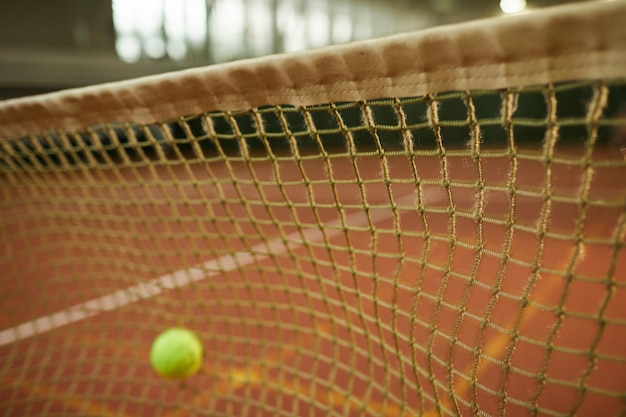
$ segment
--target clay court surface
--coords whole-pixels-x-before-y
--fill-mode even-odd
[[[624,251],[624,164],[596,166],[592,178],[584,165],[553,162],[549,178],[541,158],[522,151],[517,159],[514,196],[507,192],[512,163],[509,155],[480,158],[485,194],[478,193],[478,163],[468,156],[447,156],[445,180],[440,157],[361,155],[353,161],[346,156],[292,158],[159,164],[115,169],[5,175],[0,188],[2,311],[0,318],[0,415],[11,416],[75,414],[84,416],[291,415],[471,415],[474,401],[485,415],[531,415],[526,403],[534,403],[541,415],[559,415],[575,408],[579,416],[618,416],[626,410],[621,393],[625,392],[626,255]],[[200,373],[182,385],[158,378],[147,362],[151,341],[161,331],[178,324],[198,331],[206,348],[206,360]],[[597,149],[593,161],[619,161],[622,156],[617,149]],[[587,177],[591,185],[581,204],[581,185]],[[576,157],[577,151],[562,150],[564,157]],[[547,179],[552,199],[544,200]],[[499,396],[505,390],[509,400],[503,405]],[[546,207],[545,233],[539,233]],[[415,187],[416,172],[423,183]]]

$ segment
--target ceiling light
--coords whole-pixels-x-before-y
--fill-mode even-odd
[[[503,12],[508,14],[522,12],[526,7],[526,0],[500,0],[500,7]]]

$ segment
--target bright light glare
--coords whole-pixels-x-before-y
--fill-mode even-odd
[[[114,23],[115,29],[118,34],[124,34],[133,33],[135,29],[134,9],[128,5],[130,4],[122,0],[113,0],[112,4],[113,16]]]
[[[321,4],[316,2],[316,9],[309,11],[308,16],[309,21],[308,24],[308,30],[309,44],[313,47],[318,47],[326,45],[330,42],[329,38],[330,24],[328,15],[325,9],[320,9]]]
[[[360,8],[354,11],[356,12],[353,16],[353,34],[354,40],[361,40],[371,38],[373,35],[373,21],[370,9],[366,8]]]
[[[185,9],[178,0],[165,0],[163,4],[164,10],[164,29],[170,39],[184,39],[185,33]]]
[[[134,0],[125,4],[131,5],[135,27],[136,30],[146,39],[150,37],[154,34],[158,34],[161,29],[161,27],[163,20],[163,10],[160,2],[155,5],[153,0]]]
[[[290,35],[285,36],[283,45],[284,51],[289,52],[297,51],[305,49],[307,46],[307,42],[306,38],[304,20],[299,9],[294,2],[282,2],[279,7],[278,12],[278,26]]]
[[[349,14],[340,14],[335,17],[332,27],[333,28],[332,37],[332,41],[335,43],[344,43],[350,41],[352,37],[352,21]]]
[[[207,9],[205,0],[113,0],[113,17],[115,29],[117,33],[116,49],[119,56],[127,62],[135,62],[139,60],[144,52],[150,58],[157,59],[163,57],[167,51],[168,55],[175,59],[184,59],[187,54],[189,46],[202,46],[207,38]]]
[[[503,12],[508,14],[522,12],[526,7],[526,0],[500,0],[500,7]]]
[[[412,25],[402,24],[412,29],[415,25],[424,26],[431,21],[426,17],[423,25],[419,15],[400,13],[388,13],[385,8],[373,7],[372,2],[357,6],[350,0],[111,0],[116,38],[116,50],[119,57],[126,62],[135,62],[146,58],[160,59],[166,56],[174,60],[182,61],[199,57],[219,62],[246,57],[301,50],[387,34],[399,27],[399,23],[407,19]],[[526,0],[499,0],[503,12],[512,13],[522,11],[526,5]],[[451,4],[454,0],[431,0]]]
[[[166,44],[167,53],[172,59],[179,60],[185,58],[187,51],[187,45],[185,37],[185,9],[180,4],[179,0],[165,0],[163,4],[164,8],[164,29],[167,36],[167,46]]]
[[[185,18],[187,37],[194,45],[201,45],[205,42],[207,35],[207,15],[206,2],[203,0],[187,0],[184,2]]]
[[[156,59],[163,57],[165,54],[165,46],[164,41],[159,37],[153,36],[144,40],[144,46],[146,54],[151,58]]]
[[[187,46],[183,39],[169,39],[166,46],[167,52],[169,56],[175,60],[182,60],[186,57],[187,53]]]
[[[273,18],[269,1],[265,0],[249,1],[246,5],[246,22],[248,33],[247,32],[248,39],[246,40],[252,48],[251,52],[256,55],[262,55],[272,53],[272,46]]]
[[[241,51],[241,42],[244,37],[245,17],[245,6],[242,0],[231,0],[224,2],[225,1],[216,2],[210,20],[210,28],[212,35],[214,57],[219,61],[228,61],[234,59]]]
[[[138,38],[134,36],[130,35],[120,35],[116,41],[116,51],[119,57],[124,61],[130,63],[134,63],[140,60],[141,54],[141,46]]]

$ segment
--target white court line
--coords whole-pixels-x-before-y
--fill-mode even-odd
[[[298,231],[287,235],[285,240],[278,238],[252,246],[250,250],[222,256],[193,267],[182,269],[170,274],[164,275],[110,294],[81,303],[63,310],[11,327],[0,332],[0,347],[37,335],[113,310],[123,307],[138,301],[148,299],[169,290],[186,286],[193,283],[261,261],[272,255],[278,255],[300,246],[305,242],[318,242],[324,239],[324,235],[319,228],[309,228],[302,231],[303,238]],[[364,212],[358,212],[345,216],[346,225],[352,227],[366,226],[368,219]],[[374,223],[393,217],[393,211],[389,209],[372,209],[369,214]],[[324,225],[329,228],[324,232],[329,239],[344,233],[340,228],[342,219],[337,219]],[[424,190],[424,199],[431,203],[441,201],[444,192],[434,188]],[[397,205],[407,205],[415,202],[416,195],[409,195],[396,200]]]

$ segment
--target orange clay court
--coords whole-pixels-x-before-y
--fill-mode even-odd
[[[542,162],[519,156],[513,230],[506,226],[510,195],[496,190],[483,193],[481,214],[492,221],[475,222],[478,204],[473,189],[427,185],[442,181],[439,157],[359,156],[354,165],[345,156],[307,159],[305,154],[300,160],[239,160],[77,172],[12,176],[2,193],[19,202],[24,189],[47,188],[54,196],[53,203],[3,204],[3,256],[15,261],[2,264],[4,327],[40,319],[38,335],[17,340],[13,334],[1,333],[3,416],[54,414],[146,416],[182,416],[204,411],[212,415],[439,415],[423,404],[438,402],[446,411],[470,414],[472,401],[486,414],[497,415],[500,399],[495,392],[505,384],[508,397],[559,413],[578,403],[578,415],[618,415],[624,408],[623,399],[605,394],[624,392],[626,364],[611,359],[621,356],[625,339],[619,325],[626,315],[622,276],[626,276],[626,259],[622,251],[613,265],[611,249],[623,251],[620,243],[573,245],[550,235],[569,236],[582,229],[588,241],[623,235],[623,208],[589,206],[583,221],[578,214],[581,205],[553,201],[545,237],[531,231],[542,217],[542,203],[530,194],[545,182]],[[182,324],[200,333],[207,354],[201,373],[184,384],[158,379],[148,363],[150,343],[160,329]],[[623,199],[624,167],[596,170],[588,196],[590,201]],[[577,195],[584,169],[554,164],[551,174],[552,193],[564,197]],[[485,185],[506,181],[512,166],[507,156],[483,157],[480,163]],[[449,182],[475,181],[477,165],[473,158],[449,156],[446,160]],[[505,404],[507,415],[524,415],[528,410],[510,400]],[[77,320],[66,325],[49,316],[61,311]],[[618,151],[609,148],[601,155],[608,160],[622,158]],[[601,307],[604,327],[589,318]],[[582,378],[589,391],[583,394],[573,385]],[[412,184],[416,171],[425,184],[417,189]],[[587,278],[566,283],[563,273]],[[606,282],[608,267],[616,280]],[[208,177],[219,180],[219,185],[204,182]],[[428,208],[424,214],[415,210],[419,204]],[[477,364],[475,345],[483,351]],[[242,201],[238,204],[221,204],[216,201]],[[388,188],[379,179],[392,178]],[[456,213],[450,216],[451,198]],[[527,301],[521,311],[519,297]],[[481,317],[490,321],[481,328]]]

